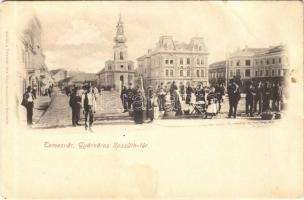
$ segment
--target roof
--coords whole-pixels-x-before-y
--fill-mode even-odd
[[[184,42],[182,43],[177,43],[176,41],[175,47],[176,45],[176,49],[181,50],[179,49],[190,50],[192,49],[191,45]]]
[[[231,54],[230,56],[234,57],[235,56],[240,56],[257,55],[262,55],[274,53],[278,52],[283,51],[286,49],[284,45],[280,45],[276,46],[271,46],[267,48],[250,48],[246,47],[243,49],[239,49],[232,53]]]
[[[215,62],[209,65],[209,68],[214,68],[226,66],[226,60],[221,61]]]
[[[268,51],[265,53],[268,54],[279,52],[287,50],[285,49],[287,48],[283,45],[278,45],[280,46],[276,46],[268,48]]]
[[[92,81],[97,79],[96,74],[94,73],[82,73],[77,75],[76,75],[72,77],[71,77],[73,81],[80,81],[78,82],[90,81],[90,80]]]
[[[208,54],[206,44],[205,46],[204,38],[202,37],[193,37],[191,38],[189,43],[183,42],[179,42],[175,40],[174,41],[172,36],[164,35],[166,36],[160,36],[158,43],[156,43],[156,47],[154,49],[150,49],[147,54],[137,58],[137,60],[141,60],[152,55],[165,51],[165,52],[184,53],[184,52],[191,53],[201,53]]]
[[[60,71],[62,71],[66,72],[68,70],[60,69],[54,69],[56,70],[51,70],[49,71],[51,75],[55,75],[56,74]]]
[[[74,76],[66,78],[59,82],[78,82],[93,81],[97,80],[97,78],[96,74],[92,73],[82,73],[78,74]]]
[[[100,70],[97,74],[99,74],[105,71],[105,66],[104,68]]]

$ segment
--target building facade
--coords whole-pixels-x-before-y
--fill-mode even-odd
[[[69,86],[73,86],[82,87],[86,85],[89,83],[93,86],[97,86],[97,75],[94,73],[85,73],[81,72],[81,73],[76,74],[72,76],[68,76],[68,77],[58,82],[58,86],[63,89],[64,87]]]
[[[98,85],[105,87],[111,87],[119,91],[123,85],[128,85],[128,83],[134,84],[134,78],[135,74],[133,61],[128,60],[128,53],[126,43],[126,38],[124,34],[124,28],[123,23],[120,16],[116,28],[117,28],[116,35],[114,38],[115,45],[113,47],[113,60],[109,60],[105,62],[105,67],[101,71],[97,73],[98,79]]]
[[[36,17],[32,17],[25,29],[21,34],[20,41],[18,46],[20,57],[19,62],[20,66],[25,69],[25,78],[22,84],[23,92],[25,91],[26,87],[31,86],[31,89],[35,87],[37,91],[37,95],[43,94],[46,88],[53,84],[53,80],[51,76],[45,63],[45,55],[44,55],[41,43],[42,29],[39,21]]]
[[[221,84],[222,82],[225,86],[226,84],[226,73],[227,67],[226,62],[227,64],[226,60],[222,61],[221,61],[213,63],[209,65],[209,81],[210,85]]]
[[[230,54],[227,60],[228,74],[228,79],[230,80],[234,78],[234,77],[239,80],[241,85],[244,85],[245,82],[249,80],[258,81],[268,81],[272,82],[276,81],[282,83],[285,77],[288,73],[289,65],[287,48],[283,45],[280,45],[267,48],[249,48],[239,49],[234,52]]]
[[[178,84],[183,82],[184,85],[188,83],[193,84],[201,84],[207,87],[208,83],[208,55],[206,46],[202,37],[195,37],[191,39],[189,43],[181,43],[174,41],[172,36],[161,36],[156,46],[153,50],[148,50],[147,54],[138,58],[137,60],[138,64],[138,70],[139,76],[143,77],[144,87],[152,86],[153,88],[162,83],[166,85],[171,83],[174,81]]]
[[[63,69],[58,69],[54,70],[50,70],[50,75],[51,73],[52,79],[53,79],[55,83],[57,83],[62,80],[68,77],[68,71]]]

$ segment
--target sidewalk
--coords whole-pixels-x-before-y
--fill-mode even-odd
[[[49,106],[51,102],[52,98],[51,98],[48,96],[38,96],[34,101],[33,118],[33,123],[38,123],[38,122],[45,112]]]

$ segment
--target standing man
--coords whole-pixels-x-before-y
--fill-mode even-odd
[[[36,99],[36,95],[37,89],[36,91],[36,86],[34,86],[32,90],[32,94],[34,98],[35,99]]]
[[[70,87],[68,86],[66,86],[65,91],[67,96],[69,96],[71,92]]]
[[[51,96],[52,90],[50,85],[47,90],[48,90],[48,94],[51,99]]]
[[[122,89],[120,97],[121,99],[124,111],[122,112],[124,113],[128,111],[128,101],[127,94],[127,90],[126,86],[123,86],[123,89]]]
[[[35,99],[31,90],[31,86],[28,86],[26,91],[23,96],[22,105],[26,107],[27,113],[27,123],[30,127],[32,124],[33,111],[34,103],[34,99]]]
[[[236,115],[238,102],[240,98],[239,86],[236,84],[234,80],[229,84],[228,90],[229,106],[229,112],[228,117],[231,118],[232,114],[235,119],[236,117]]]
[[[222,103],[224,101],[225,91],[226,89],[223,83],[221,83],[220,86],[220,91],[222,98],[221,97]]]
[[[186,92],[186,104],[190,104],[191,102],[191,98],[193,91],[194,93],[192,86],[191,88],[190,83],[187,83]]]
[[[201,84],[198,84],[197,88],[195,92],[196,97],[196,101],[205,101],[205,92],[204,88],[201,87]]]
[[[134,91],[132,87],[132,83],[129,83],[129,87],[126,92],[127,94],[127,109],[130,110],[131,108],[132,102],[133,104],[133,99]]]
[[[263,94],[263,112],[269,110],[270,108],[271,91],[271,84],[268,82],[267,82],[264,87]]]
[[[80,125],[79,123],[80,115],[81,101],[81,97],[77,95],[78,91],[78,89],[79,88],[75,87],[72,92],[70,96],[70,100],[69,103],[71,107],[72,111],[72,125],[75,126]]]
[[[181,81],[180,85],[180,89],[179,87],[180,91],[180,94],[182,98],[182,101],[185,101],[185,87],[183,83]]]
[[[246,91],[246,114],[248,115],[250,112],[250,117],[253,117],[253,105],[255,104],[254,102],[256,98],[256,92],[254,87],[252,83],[249,83],[249,86]]]
[[[200,98],[200,92],[201,88],[199,83],[195,89],[196,102],[198,102]]]
[[[264,88],[262,82],[260,81],[257,86],[256,89],[256,99],[254,105],[254,112],[257,112],[257,105],[259,106],[258,113],[258,115],[260,115],[262,111],[262,106],[263,94],[263,90]]]
[[[217,109],[218,113],[220,113],[221,108],[222,96],[223,96],[221,88],[217,83],[215,87],[215,92],[218,104],[218,111]]]
[[[147,90],[147,94],[146,97],[147,95],[146,113],[147,117],[151,120],[149,121],[153,121],[154,119],[154,105],[153,101],[154,97],[154,92],[151,86],[149,86]]]
[[[157,93],[159,105],[159,111],[163,111],[164,110],[165,98],[166,93],[164,89],[163,83],[161,83],[157,90]]]
[[[170,94],[172,94],[174,90],[177,90],[178,89],[176,85],[175,81],[173,81],[170,87]]]
[[[275,111],[280,111],[280,104],[282,100],[282,88],[279,83],[276,83],[273,89],[272,102],[272,110]]]
[[[95,96],[93,92],[93,90],[91,86],[89,86],[88,85],[87,90],[82,96],[81,103],[84,110],[85,120],[85,130],[87,130],[89,126],[89,131],[93,132],[92,131],[92,127],[94,119],[94,114],[96,111],[96,101]]]

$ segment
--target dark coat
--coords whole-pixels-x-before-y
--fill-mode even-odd
[[[120,98],[123,100],[125,98],[126,100],[127,96],[127,89],[123,89],[121,92]]]
[[[130,100],[132,100],[135,93],[135,91],[134,90],[129,88],[129,89],[126,90],[127,98]]]
[[[238,103],[238,102],[240,99],[240,93],[237,85],[233,84],[229,86],[228,89],[228,94],[229,102],[232,103]]]
[[[75,92],[73,92],[70,96],[69,104],[72,108],[73,109],[80,109],[81,105],[81,97],[77,96]]]
[[[252,88],[247,88],[246,93],[246,101],[250,103],[253,103],[256,97],[257,93],[255,87],[250,87]]]

